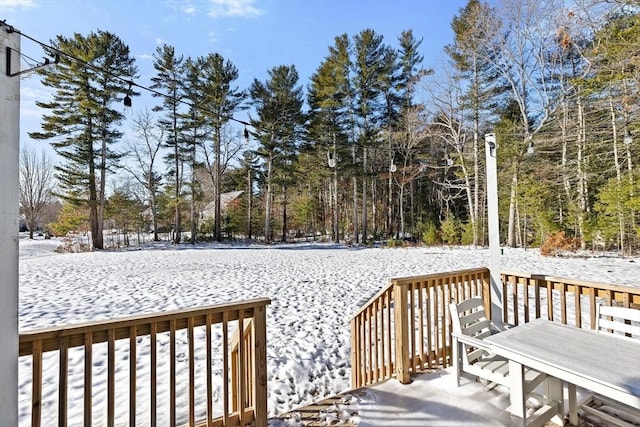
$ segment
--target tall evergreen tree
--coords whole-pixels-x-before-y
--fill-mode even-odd
[[[400,118],[401,131],[404,137],[399,140],[397,146],[402,157],[403,167],[395,180],[400,188],[399,200],[400,232],[405,234],[404,188],[407,183],[413,184],[414,180],[423,169],[419,166],[414,166],[409,170],[406,166],[415,163],[415,159],[408,157],[413,155],[413,149],[422,143],[423,139],[419,130],[425,123],[420,123],[423,107],[415,105],[414,96],[417,88],[422,78],[433,73],[432,69],[423,68],[422,64],[424,57],[418,52],[423,40],[415,37],[412,30],[404,30],[399,37],[399,59],[401,70],[398,83],[402,104]],[[411,230],[415,227],[413,210],[411,217]],[[413,194],[410,195],[413,200]]]
[[[318,154],[323,165],[327,164],[332,169],[331,198],[330,204],[332,208],[332,237],[334,242],[339,242],[339,209],[338,176],[342,171],[346,171],[351,160],[350,154],[347,150],[350,132],[350,116],[352,112],[350,77],[349,73],[351,65],[348,49],[349,45],[348,35],[344,34],[335,38],[335,45],[330,47],[330,53],[320,65],[312,76],[309,89],[308,100],[311,109],[309,126],[310,140],[315,142],[314,146],[309,148]],[[322,160],[326,154],[326,163]]]
[[[368,236],[368,229],[367,188],[373,165],[369,159],[372,155],[371,151],[377,144],[377,138],[379,130],[379,125],[384,113],[384,105],[382,101],[382,89],[380,84],[384,72],[388,71],[386,61],[388,57],[388,48],[383,42],[383,36],[370,29],[366,29],[357,34],[354,38],[353,83],[353,89],[358,130],[357,141],[362,150],[362,242],[366,243]]]
[[[495,60],[495,44],[497,33],[501,26],[494,10],[487,4],[479,0],[469,0],[467,4],[452,21],[451,26],[454,32],[454,43],[445,47],[460,78],[467,83],[467,89],[464,95],[462,107],[466,110],[465,119],[469,124],[473,134],[471,151],[472,174],[466,174],[466,188],[469,213],[469,221],[472,227],[474,245],[478,244],[478,234],[480,195],[480,156],[479,137],[482,130],[487,130],[493,118],[500,93],[499,77],[493,64]]]
[[[179,126],[181,133],[183,160],[189,167],[190,176],[182,180],[188,190],[190,218],[190,243],[195,244],[197,237],[197,209],[196,204],[201,198],[201,188],[196,171],[199,167],[198,158],[198,147],[204,145],[207,134],[206,117],[202,105],[207,96],[204,79],[202,75],[202,60],[187,58],[183,65],[184,79],[180,84],[181,92],[188,107],[184,112],[179,114]]]
[[[30,134],[33,139],[53,139],[52,146],[63,159],[63,163],[56,166],[57,176],[63,193],[62,197],[70,202],[88,207],[89,211],[92,243],[95,249],[103,249],[103,227],[107,173],[120,157],[111,147],[123,136],[118,126],[124,118],[120,104],[116,106],[131,89],[127,82],[136,76],[137,70],[127,45],[114,34],[102,30],[85,36],[77,33],[72,37],[57,36],[51,43],[54,48],[69,55],[61,55],[59,65],[40,69],[44,85],[54,89],[53,100],[49,102],[37,102],[38,106],[48,111],[43,117],[42,131]]]
[[[183,56],[176,56],[174,47],[165,44],[156,48],[154,55],[154,68],[157,74],[151,78],[152,83],[151,88],[159,91],[161,95],[154,93],[154,96],[162,98],[160,103],[153,110],[164,113],[158,122],[165,131],[166,138],[165,145],[171,150],[166,159],[170,166],[168,172],[173,185],[174,207],[173,234],[172,238],[174,243],[180,243],[181,239],[183,167],[184,167],[181,131],[179,126],[180,110],[179,106],[182,98],[180,83],[184,77]]]
[[[265,201],[265,240],[269,243],[272,239],[271,216],[274,186],[280,184],[283,197],[283,240],[286,240],[286,219],[287,191],[292,175],[292,163],[298,150],[302,135],[305,116],[302,110],[303,102],[302,86],[298,86],[299,75],[294,65],[289,66],[281,65],[268,71],[269,78],[264,82],[255,79],[250,88],[251,101],[255,108],[257,117],[251,119],[251,123],[255,130],[254,134],[259,144],[256,153],[263,161],[266,190],[264,195]]]
[[[234,114],[243,108],[243,103],[247,96],[246,92],[239,89],[234,83],[238,78],[239,74],[235,65],[231,61],[224,59],[218,52],[206,56],[199,61],[199,67],[203,82],[203,105],[206,110],[206,118],[212,132],[213,146],[213,165],[208,156],[205,159],[215,189],[214,200],[214,209],[215,213],[214,224],[214,237],[216,241],[222,241],[221,226],[221,178],[228,159],[224,159],[221,153],[224,143],[224,128]]]

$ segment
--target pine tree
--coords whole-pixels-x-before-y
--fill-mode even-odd
[[[451,26],[454,32],[454,43],[445,47],[460,78],[466,82],[467,89],[463,96],[464,107],[467,112],[465,119],[469,121],[473,134],[471,150],[463,150],[471,152],[472,174],[465,173],[465,182],[470,222],[473,234],[473,244],[477,245],[479,241],[478,231],[480,198],[480,150],[479,143],[480,131],[488,129],[495,115],[495,105],[499,103],[499,99],[501,95],[499,77],[493,64],[494,52],[494,42],[501,23],[496,18],[495,11],[487,4],[479,0],[470,0],[467,4],[452,21]]]
[[[272,203],[275,185],[281,185],[283,198],[283,240],[286,240],[287,219],[286,215],[287,197],[287,189],[291,182],[292,174],[292,164],[299,147],[301,141],[305,117],[302,111],[303,100],[302,87],[298,85],[299,76],[295,66],[280,65],[268,71],[269,79],[263,83],[255,79],[250,88],[251,101],[256,110],[257,118],[250,121],[255,130],[254,134],[259,144],[256,154],[263,159],[266,190],[265,196],[265,239],[268,243],[272,240],[271,219]]]
[[[368,177],[373,169],[373,165],[368,160],[372,156],[371,149],[377,145],[377,135],[379,131],[379,126],[385,111],[380,83],[383,75],[388,70],[386,62],[389,52],[388,48],[383,42],[383,36],[376,33],[371,29],[366,29],[357,34],[354,38],[353,83],[356,123],[358,131],[357,136],[357,143],[362,149],[362,242],[366,243],[368,236],[368,230],[367,187],[369,183]]]
[[[95,249],[103,249],[103,227],[107,173],[120,157],[110,148],[123,136],[118,126],[124,118],[121,108],[114,107],[130,89],[127,82],[136,76],[137,70],[128,47],[115,34],[101,31],[84,36],[77,33],[72,37],[57,36],[51,43],[54,48],[69,55],[61,55],[59,64],[55,67],[47,67],[40,70],[44,85],[54,89],[53,100],[49,102],[37,102],[38,106],[48,111],[43,117],[42,127],[43,131],[30,134],[33,139],[53,139],[52,145],[64,162],[56,167],[57,175],[63,193],[62,197],[69,202],[88,207],[89,211],[92,244]]]
[[[349,55],[349,40],[347,34],[335,38],[335,45],[330,48],[330,52],[311,77],[311,84],[309,88],[308,101],[310,107],[309,140],[315,142],[307,148],[318,156],[322,165],[328,164],[332,171],[331,194],[330,205],[332,209],[332,238],[335,243],[339,242],[339,209],[338,176],[347,171],[351,162],[348,146],[350,133],[350,119],[352,112],[351,91],[349,71],[351,66]],[[322,159],[326,156],[326,163]]]
[[[221,178],[230,159],[223,159],[222,149],[231,147],[227,144],[225,148],[224,127],[235,113],[243,109],[243,103],[247,94],[234,85],[239,76],[238,70],[232,62],[223,58],[220,54],[214,53],[206,56],[199,61],[199,67],[203,84],[203,106],[206,110],[206,119],[212,131],[213,147],[213,165],[209,156],[204,156],[215,189],[214,200],[215,211],[214,226],[214,237],[216,241],[222,241],[221,226],[221,205],[220,196],[222,192],[221,185]],[[229,150],[224,150],[230,155]]]
[[[190,216],[189,220],[190,226],[190,243],[195,244],[197,237],[197,202],[202,198],[201,185],[198,177],[197,170],[200,166],[198,159],[198,148],[204,145],[208,135],[208,129],[205,111],[203,107],[204,101],[208,96],[205,87],[205,80],[202,74],[202,65],[203,61],[199,58],[195,60],[188,57],[184,64],[184,79],[180,84],[181,91],[188,106],[187,110],[179,114],[178,126],[181,131],[181,138],[182,146],[179,150],[182,154],[182,161],[188,165],[190,174],[189,178],[183,178],[183,184],[188,187],[189,206]]]
[[[172,180],[174,200],[173,242],[177,244],[181,242],[181,223],[183,173],[184,159],[183,138],[179,127],[180,111],[179,107],[182,97],[180,82],[184,79],[183,56],[176,56],[174,47],[165,44],[157,48],[154,54],[154,67],[157,73],[151,80],[153,84],[150,87],[158,91],[163,95],[153,94],[162,98],[160,104],[154,107],[154,111],[162,112],[163,116],[159,122],[166,134],[167,139],[165,144],[171,151],[166,160],[171,165],[168,172]]]

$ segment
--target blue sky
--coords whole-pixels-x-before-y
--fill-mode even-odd
[[[247,88],[254,78],[265,80],[269,69],[282,64],[294,64],[299,71],[301,84],[306,86],[310,76],[325,57],[336,36],[345,33],[352,36],[369,27],[383,35],[386,43],[396,47],[398,37],[404,29],[412,29],[416,37],[424,39],[421,48],[425,67],[435,67],[442,57],[442,47],[452,41],[451,20],[467,0],[0,0],[0,18],[29,36],[47,43],[58,34],[70,36],[77,32],[85,35],[98,29],[112,32],[128,44],[140,70],[140,77],[136,82],[148,87],[153,72],[152,55],[158,45],[165,43],[174,46],[178,54],[195,57],[216,51],[234,63],[241,74],[236,84],[241,88]],[[22,79],[21,104],[21,134],[24,145],[27,132],[38,130],[40,113],[33,102],[36,98],[46,96],[46,91],[34,74]],[[42,50],[31,41],[22,39],[22,51],[36,60],[42,57]],[[133,111],[152,101],[149,94],[134,99]],[[242,112],[236,117],[245,121],[248,113]]]

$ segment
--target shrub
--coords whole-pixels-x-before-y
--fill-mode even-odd
[[[435,224],[430,222],[424,225],[424,229],[422,233],[422,240],[425,245],[431,246],[440,243],[440,239],[439,234],[437,228]]]
[[[441,224],[441,233],[442,241],[447,244],[455,245],[460,244],[462,232],[462,227],[459,220],[455,218],[451,217],[447,217]]]
[[[580,239],[578,238],[566,237],[564,231],[561,231],[549,236],[540,248],[541,254],[544,256],[557,256],[567,252],[575,252],[580,246]]]
[[[464,245],[471,245],[474,243],[473,240],[473,229],[472,224],[469,222],[462,225],[461,244]]]
[[[403,241],[399,239],[394,239],[392,238],[387,240],[387,247],[403,247]]]

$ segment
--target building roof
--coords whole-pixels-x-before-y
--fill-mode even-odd
[[[234,191],[232,192],[222,193],[220,196],[221,211],[225,211],[229,204],[240,197],[245,191]],[[213,217],[215,213],[215,201],[208,203],[202,211],[202,217],[204,218]]]

